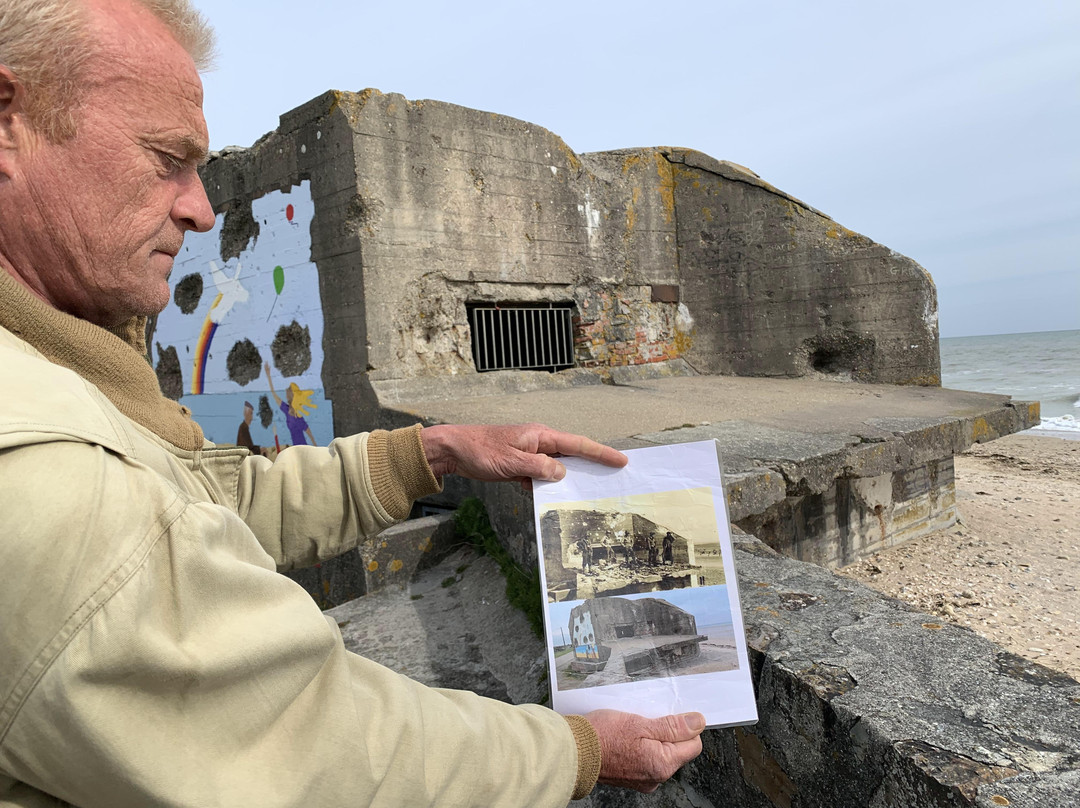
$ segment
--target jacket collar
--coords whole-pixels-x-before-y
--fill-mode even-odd
[[[33,347],[51,362],[71,370],[96,387],[121,413],[178,448],[194,451],[203,447],[204,439],[201,427],[191,419],[190,410],[161,394],[156,374],[145,356],[145,318],[137,317],[114,329],[105,329],[53,308],[37,298],[5,271],[0,268],[0,325]]]

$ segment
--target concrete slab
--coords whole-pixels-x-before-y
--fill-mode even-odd
[[[740,421],[791,433],[877,438],[945,422],[975,418],[1011,408],[1008,396],[926,387],[869,384],[807,379],[780,379],[703,375],[621,381],[621,383],[523,390],[504,385],[497,394],[465,396],[450,386],[443,395],[384,400],[384,407],[410,414],[430,423],[509,423],[537,421],[613,444],[641,435],[652,442],[683,442],[716,435],[689,431],[659,439],[657,433]],[[1038,416],[1027,413],[1027,404],[1015,412],[1024,415],[1009,432],[1024,428]],[[524,377],[552,375],[520,373]]]
[[[731,520],[786,555],[832,567],[850,563],[868,554],[950,525],[956,520],[952,456],[972,445],[1028,428],[1038,421],[1038,403],[1014,402],[1007,396],[928,387],[864,384],[829,380],[687,375],[681,364],[665,376],[661,368],[649,367],[638,374],[626,367],[606,384],[582,384],[578,374],[563,380],[559,374],[509,373],[495,385],[466,385],[453,395],[450,387],[397,388],[381,399],[388,423],[506,423],[538,421],[624,448],[715,439],[722,455]],[[467,483],[448,486],[447,497],[477,494],[485,500],[498,534],[525,564],[533,563],[531,521],[520,519],[530,505],[517,493],[488,485]]]

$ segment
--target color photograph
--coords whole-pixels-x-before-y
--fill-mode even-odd
[[[600,597],[573,603],[548,604],[558,690],[565,690],[637,682],[651,679],[735,670],[740,667],[726,585],[678,590],[658,596],[649,595]]]

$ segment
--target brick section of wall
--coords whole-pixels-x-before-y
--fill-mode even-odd
[[[580,314],[573,318],[575,355],[578,366],[587,368],[635,365],[674,359],[681,356],[678,303],[653,302],[650,286],[642,286],[613,290],[587,291],[579,301]]]

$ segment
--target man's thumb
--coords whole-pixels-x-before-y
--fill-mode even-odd
[[[693,739],[703,731],[706,725],[706,720],[703,714],[696,712],[692,712],[676,715],[664,716],[653,721],[653,736],[655,740],[674,743]]]

